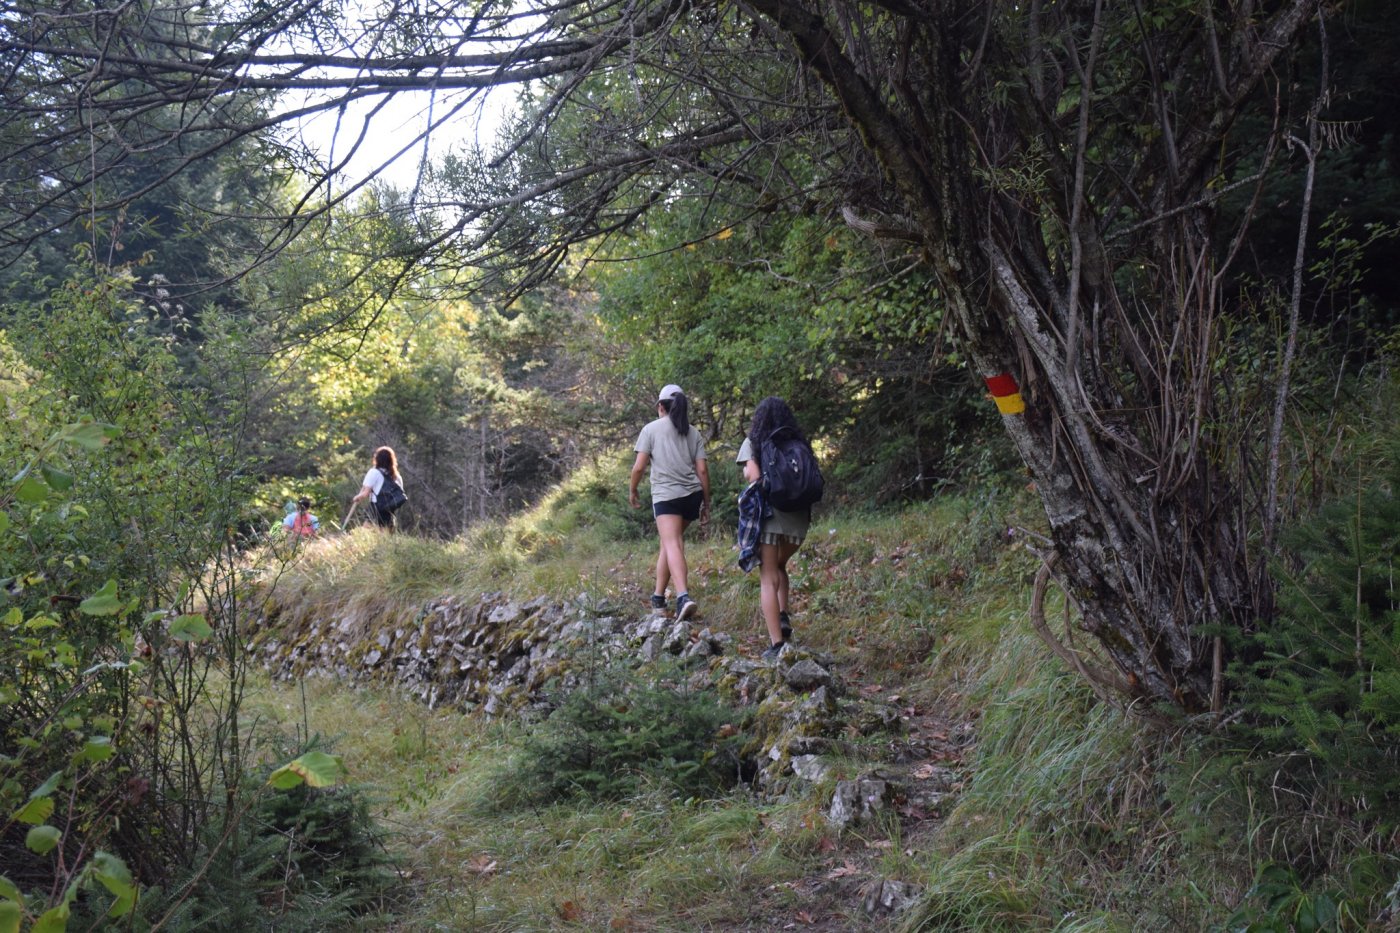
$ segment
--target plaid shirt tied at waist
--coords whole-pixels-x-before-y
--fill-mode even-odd
[[[738,545],[739,551],[738,564],[743,572],[748,572],[759,563],[758,544],[763,521],[774,513],[767,501],[762,488],[762,481],[750,484],[740,495],[738,501]]]

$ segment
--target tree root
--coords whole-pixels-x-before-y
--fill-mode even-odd
[[[1090,655],[1086,661],[1085,653],[1074,642],[1069,620],[1069,607],[1066,603],[1065,638],[1063,642],[1052,632],[1045,618],[1044,605],[1045,596],[1052,578],[1051,571],[1056,558],[1052,556],[1041,567],[1035,580],[1030,609],[1030,621],[1038,636],[1053,652],[1086,680],[1099,698],[1105,702],[1120,702],[1135,695],[1128,681],[1115,672],[1105,669]]]

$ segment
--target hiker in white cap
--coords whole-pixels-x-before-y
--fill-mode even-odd
[[[655,610],[664,611],[667,606],[666,593],[669,582],[677,591],[676,618],[687,619],[698,609],[688,590],[683,534],[687,526],[697,519],[703,524],[708,523],[710,512],[710,485],[705,453],[700,433],[689,423],[687,398],[678,385],[668,384],[659,393],[657,405],[658,418],[643,427],[635,445],[637,456],[630,475],[629,501],[633,508],[639,508],[638,486],[649,465],[653,511],[660,539],[651,606]]]

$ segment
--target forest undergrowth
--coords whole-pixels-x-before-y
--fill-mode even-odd
[[[684,795],[661,781],[646,782],[620,799],[576,798],[515,809],[493,805],[499,783],[531,779],[516,766],[532,725],[422,705],[389,690],[312,680],[299,684],[259,682],[252,693],[258,715],[304,737],[317,736],[343,758],[355,785],[370,797],[409,896],[392,914],[398,929],[831,930],[861,929],[976,930],[1341,929],[1384,926],[1396,864],[1380,839],[1334,805],[1327,814],[1273,800],[1238,767],[1248,752],[1225,731],[1103,701],[1061,664],[1035,635],[1027,616],[1035,571],[1036,508],[1023,490],[991,489],[878,513],[821,513],[792,568],[797,638],[833,656],[852,689],[891,700],[905,712],[906,728],[954,731],[970,740],[948,762],[959,770],[958,794],[923,823],[890,818],[837,832],[824,821],[829,783],[773,801],[742,787],[717,795]],[[331,536],[306,548],[279,582],[280,598],[310,613],[376,612],[402,616],[427,595],[507,593],[514,599],[592,593],[644,614],[654,544],[618,497],[607,497],[605,473],[580,476],[538,510],[451,544],[363,531]],[[704,625],[732,635],[737,653],[754,658],[763,648],[755,577],[737,571],[728,527],[695,532],[687,550]],[[1326,815],[1331,851],[1304,872],[1289,861],[1289,839]],[[893,916],[861,908],[877,879],[898,879],[920,892],[913,906]],[[1062,607],[1052,595],[1047,615],[1058,620]]]

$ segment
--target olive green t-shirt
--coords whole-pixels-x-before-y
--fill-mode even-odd
[[[642,430],[634,447],[635,451],[648,453],[651,458],[650,484],[653,503],[683,498],[703,489],[695,468],[695,462],[706,458],[702,439],[697,429],[692,425],[687,435],[683,436],[678,434],[668,417],[662,417],[646,425]]]

